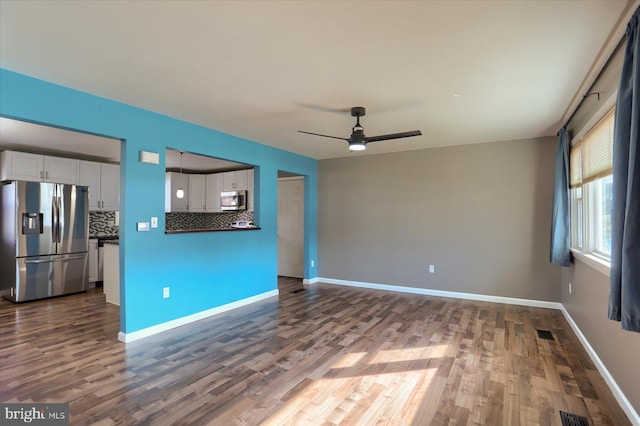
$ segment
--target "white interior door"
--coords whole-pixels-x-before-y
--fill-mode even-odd
[[[278,275],[290,277],[303,278],[304,273],[304,178],[303,177],[279,179],[278,184]]]

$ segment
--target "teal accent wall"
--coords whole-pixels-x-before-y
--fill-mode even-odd
[[[121,332],[129,333],[277,289],[277,170],[284,170],[305,176],[305,279],[317,276],[317,160],[226,134],[159,114],[36,79],[0,68],[0,115],[17,119],[122,139],[121,164],[120,249],[121,277]],[[165,151],[167,147],[256,165],[256,221],[262,229],[253,231],[200,233],[169,235],[164,234],[164,193]],[[140,150],[160,153],[160,165],[140,163],[138,159]],[[153,215],[159,218],[159,228],[146,232],[136,232],[136,222],[148,222]],[[171,287],[171,298],[162,299],[162,287]],[[310,268],[311,259],[316,260],[316,267]]]

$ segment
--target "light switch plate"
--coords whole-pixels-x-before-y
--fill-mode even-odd
[[[149,226],[149,222],[138,222],[137,225],[137,231],[140,232],[148,232],[150,228]]]
[[[151,217],[151,228],[158,228],[158,218],[156,217]]]

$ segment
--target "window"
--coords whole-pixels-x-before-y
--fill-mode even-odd
[[[572,250],[588,254],[609,262],[611,251],[611,223],[612,195],[612,159],[614,110],[610,110],[572,149],[570,157],[571,195],[571,228],[572,236],[571,240]]]

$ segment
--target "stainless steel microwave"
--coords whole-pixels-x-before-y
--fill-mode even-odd
[[[221,206],[221,211],[241,211],[247,209],[247,190],[241,190],[239,191],[225,191],[221,192],[220,200]]]

